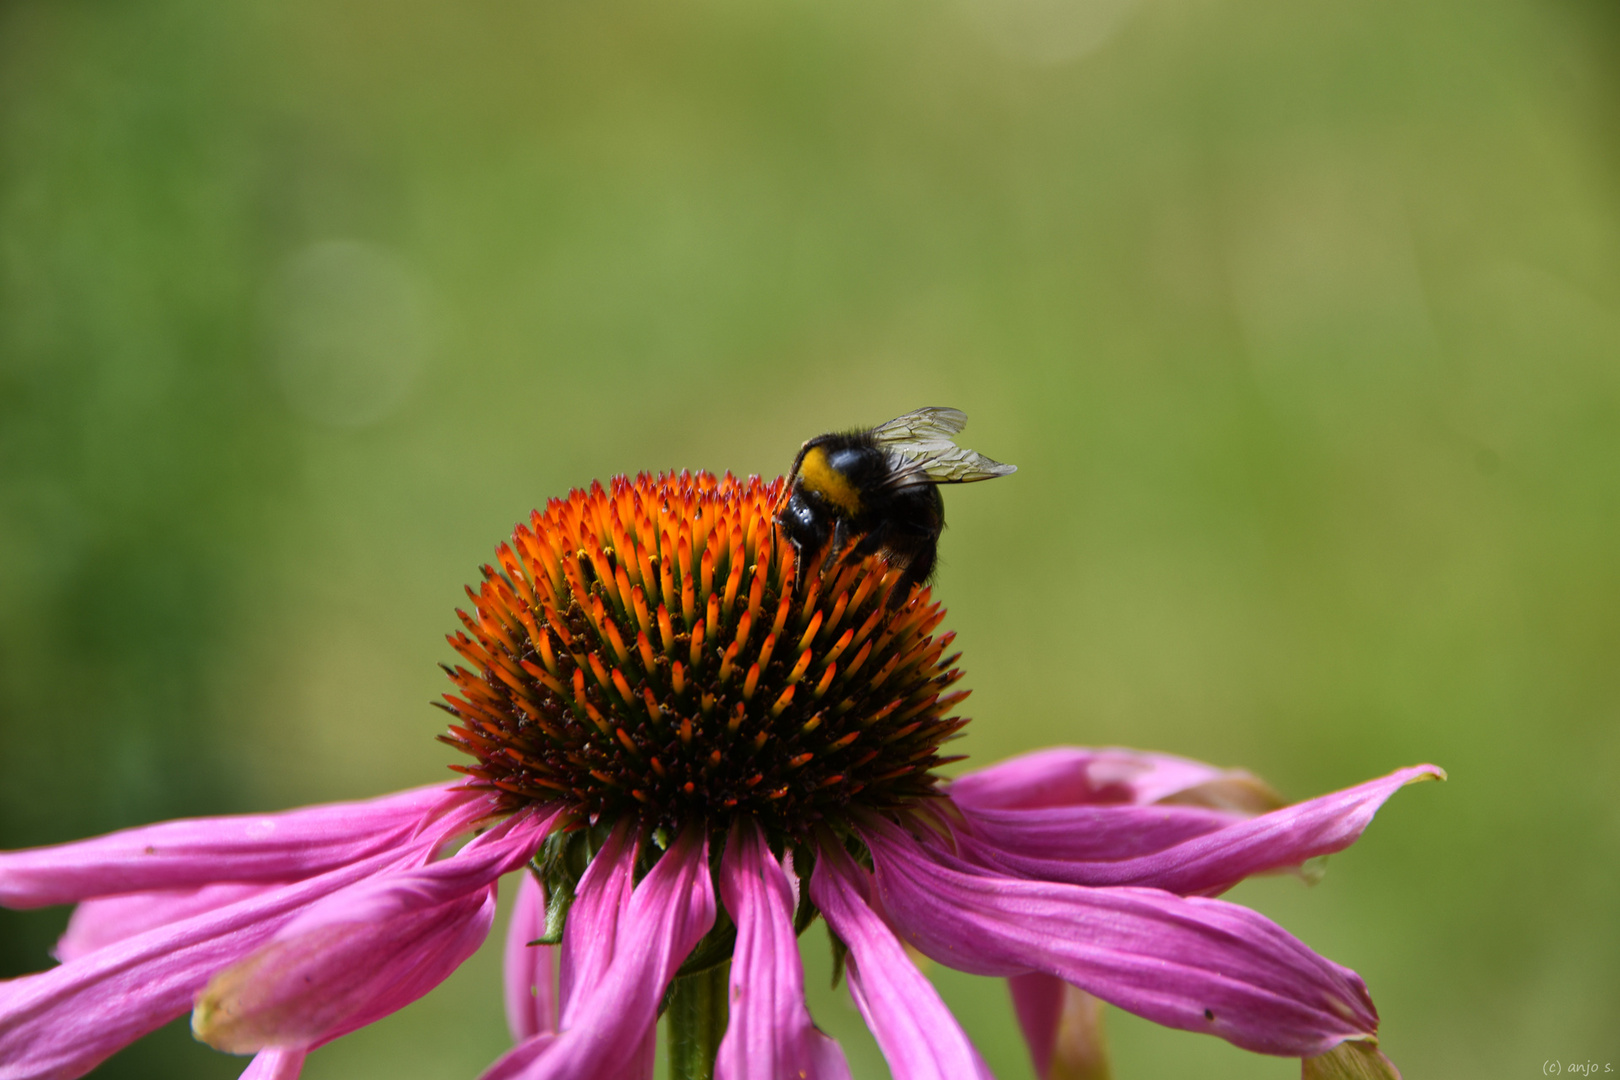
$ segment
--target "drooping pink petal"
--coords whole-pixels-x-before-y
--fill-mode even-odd
[[[653,1080],[657,1054],[657,1030],[656,1023],[648,1029],[637,1054],[623,1075],[623,1080]],[[1394,1080],[1401,1080],[1398,1076]]]
[[[266,890],[212,910],[164,924],[104,946],[52,970],[0,984],[0,1058],[12,1067],[14,1077],[67,1077],[79,1075],[127,1043],[191,1009],[193,999],[214,974],[245,957],[324,899],[366,879],[421,867],[446,840],[490,813],[487,793],[440,792],[414,824],[398,833],[390,848],[304,880]]]
[[[721,897],[737,928],[730,978],[730,1018],[716,1061],[715,1080],[848,1080],[849,1070],[840,1047],[815,1027],[805,1005],[802,967],[793,922],[795,903],[791,881],[755,825],[746,819],[734,826],[721,864]]]
[[[541,805],[523,809],[489,828],[449,857],[415,867],[408,867],[373,877],[327,897],[309,907],[276,935],[283,940],[334,925],[383,922],[402,914],[437,907],[482,890],[504,874],[528,862],[561,815],[558,807]]]
[[[1113,827],[1099,832],[1128,833],[1135,822],[1139,835],[1164,839],[1174,834],[1165,821],[1210,812],[1159,806],[1080,807],[1029,811],[965,812],[971,826],[958,838],[963,854],[979,864],[1028,878],[1092,886],[1141,885],[1191,896],[1222,891],[1251,875],[1290,866],[1344,849],[1356,840],[1385,801],[1405,784],[1444,775],[1436,766],[1424,765],[1405,769],[1355,787],[1250,818],[1236,818],[1219,827],[1152,852],[1130,856],[1075,857],[1076,852],[1094,850],[1090,839],[1064,840],[1064,830],[1054,827],[1060,818],[1073,818],[1069,836],[1080,837],[1079,829],[1099,816],[1114,818]],[[1032,819],[1027,829],[1017,819],[1024,814]]]
[[[443,783],[364,802],[331,804],[282,813],[171,821],[59,846],[0,852],[0,905],[16,908],[39,907],[125,893],[192,888],[223,881],[287,882],[321,873],[405,844],[426,824],[460,807],[491,805],[487,793]]]
[[[1025,754],[963,776],[953,781],[947,791],[960,806],[987,809],[1027,809],[1065,805],[1155,803],[1213,784],[1240,804],[1230,808],[1245,811],[1270,808],[1266,786],[1244,770],[1224,770],[1191,759],[1119,748],[1056,747]]]
[[[954,834],[992,850],[1028,857],[1067,861],[1113,861],[1154,854],[1167,848],[1247,820],[1247,816],[1194,807],[1126,804],[1102,804],[1016,809],[983,809],[964,806]]]
[[[194,998],[214,974],[260,946],[305,907],[320,898],[399,863],[418,860],[418,850],[376,854],[318,876],[255,895],[211,911],[136,934],[44,972],[0,983],[0,1058],[7,1066],[6,1080],[59,1080],[82,1075],[115,1051],[191,1009]]]
[[[523,1040],[499,1059],[481,1075],[480,1080],[520,1080],[530,1075],[530,1070],[538,1069],[545,1056],[549,1053],[559,1037],[556,1033],[543,1032]]]
[[[97,949],[145,931],[195,916],[280,887],[284,884],[225,883],[190,889],[138,893],[87,900],[77,906],[53,952],[59,961],[68,962]]]
[[[476,892],[432,907],[404,910],[376,921],[328,924],[285,939],[277,939],[214,977],[199,997],[193,1013],[193,1030],[199,1039],[227,1052],[242,1053],[274,1047],[310,1048],[388,1015],[428,992],[475,952],[487,935],[495,910],[495,889],[491,883]]]
[[[551,1048],[559,1036],[553,1032],[545,1032],[527,1039],[505,1055],[481,1076],[479,1080],[521,1080],[532,1074],[528,1070],[538,1068],[541,1059]],[[614,1080],[653,1080],[656,1060],[656,1027],[648,1032],[641,1046],[623,1072],[615,1075]]]
[[[593,857],[576,888],[576,897],[568,911],[560,957],[559,990],[560,994],[559,1027],[571,1026],[575,1016],[576,988],[594,985],[611,963],[618,938],[619,921],[628,908],[634,885],[634,871],[640,848],[634,823],[626,818],[613,828],[602,848]]]
[[[1161,890],[1130,887],[1100,889],[996,876],[923,846],[893,826],[880,823],[862,831],[876,863],[877,898],[887,919],[918,949],[942,963],[971,973],[1006,976],[1044,970],[1120,1007],[1166,1026],[1215,1034],[1251,1051],[1299,1057],[1322,1053],[1343,1040],[1374,1036],[1378,1017],[1358,975],[1315,954],[1275,924],[1248,909],[1218,900],[1179,897]]]
[[[269,1049],[258,1052],[249,1066],[241,1075],[239,1080],[298,1080],[307,1053],[302,1050]]]
[[[1009,977],[1007,981],[1020,1027],[1030,1050],[1037,1077],[1046,1080],[1054,1074],[1068,1080],[1102,1080],[1110,1075],[1100,1013],[1101,1004],[1097,999],[1057,977],[1043,972],[1030,972]]]
[[[555,808],[537,807],[510,815],[445,859],[381,873],[317,901],[277,931],[270,943],[214,977],[196,1003],[192,1028],[199,1039],[232,1053],[271,1046],[308,1047],[403,1007],[442,981],[480,945],[487,934],[494,907],[495,880],[531,857],[558,816]]]
[[[646,1052],[666,988],[683,960],[714,924],[716,908],[708,866],[706,829],[701,825],[687,829],[635,889],[618,923],[612,960],[599,978],[577,983],[572,1000],[565,1003],[564,1030],[557,1036],[538,1035],[515,1048],[485,1074],[484,1080],[613,1080],[640,1076],[650,1059]],[[581,900],[586,898],[582,879]]]
[[[453,933],[438,933],[422,952],[421,959],[412,965],[397,960],[394,966],[399,975],[393,986],[386,988],[344,1023],[330,1030],[315,1046],[322,1045],[392,1014],[434,989],[476,952],[486,938],[496,910],[496,888],[492,884],[485,891],[444,906],[478,904],[477,909],[471,918],[445,918],[457,928]]]
[[[852,997],[879,1044],[895,1080],[964,1080],[969,1077],[991,1080],[992,1075],[931,984],[913,965],[897,938],[868,904],[866,874],[832,843],[823,845],[811,878],[811,896],[833,932],[848,946],[847,976]]]
[[[556,1031],[558,1024],[558,981],[556,967],[556,949],[552,946],[529,944],[545,932],[546,892],[535,873],[525,870],[520,873],[520,880],[508,928],[504,954],[504,979],[506,1014],[514,1042],[520,1042],[537,1034]]]

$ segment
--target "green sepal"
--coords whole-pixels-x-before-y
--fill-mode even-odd
[[[716,921],[712,928],[689,954],[677,972],[676,978],[685,978],[708,970],[719,964],[729,962],[733,954],[737,928],[724,909],[720,907],[717,911]]]
[[[561,945],[567,915],[575,897],[573,884],[565,879],[552,886],[547,888],[547,901],[544,934],[529,944],[552,945]]]
[[[831,982],[832,988],[836,989],[843,979],[849,948],[838,936],[829,925],[827,931],[832,953],[833,967]]]
[[[544,934],[531,944],[557,945],[561,942],[567,915],[576,896],[576,887],[594,855],[605,841],[608,829],[599,827],[552,834],[529,865],[545,887],[547,904]]]
[[[810,883],[815,863],[814,850],[808,845],[800,844],[791,849],[793,870],[798,882],[798,902],[793,921],[795,936],[801,936],[819,914],[810,897]]]

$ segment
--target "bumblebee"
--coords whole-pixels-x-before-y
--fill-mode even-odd
[[[952,437],[964,428],[967,414],[953,408],[931,407],[912,412],[868,430],[820,435],[804,443],[792,467],[790,495],[776,520],[798,553],[801,566],[825,549],[830,563],[858,536],[852,553],[859,557],[879,552],[904,573],[891,594],[891,603],[898,604],[908,596],[913,585],[927,582],[935,567],[938,541],[944,526],[944,507],[939,485],[984,480],[1016,472],[1016,466],[1002,464],[955,444]]]

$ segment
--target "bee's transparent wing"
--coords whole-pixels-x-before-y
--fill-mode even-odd
[[[906,414],[877,427],[870,432],[875,441],[892,454],[895,465],[885,486],[897,489],[924,483],[965,483],[988,479],[1016,472],[1016,466],[999,463],[976,452],[959,446],[952,439],[966,424],[966,414],[954,408],[929,407]]]
[[[921,444],[939,442],[950,443],[952,437],[965,427],[967,416],[961,410],[945,407],[926,407],[898,417],[872,429],[871,436],[881,445]]]

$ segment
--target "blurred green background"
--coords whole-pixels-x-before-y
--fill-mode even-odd
[[[1546,1060],[1620,1060],[1620,11],[1575,0],[888,0],[547,0],[9,1],[0,7],[0,848],[49,843],[155,819],[367,796],[445,776],[435,698],[461,588],[528,508],[597,476],[683,466],[776,475],[806,436],[938,403],[968,410],[967,444],[1021,467],[1013,479],[951,492],[939,590],[965,650],[975,762],[1057,742],[1154,747],[1254,769],[1297,799],[1431,759],[1453,779],[1400,793],[1318,887],[1271,878],[1234,892],[1367,979],[1384,1015],[1384,1046],[1410,1077],[1538,1076]],[[489,949],[424,1003],[314,1055],[308,1078],[471,1078],[507,1045]],[[1110,1013],[1118,1077],[1290,1077],[1299,1067]],[[935,978],[999,1076],[1030,1075],[1000,984],[935,970]],[[244,1064],[195,1045],[180,1025],[121,1053],[98,1077],[232,1077]],[[830,992],[820,929],[805,936],[815,1012],[866,1078],[886,1073],[846,996]],[[66,912],[0,913],[0,975],[40,969]]]

